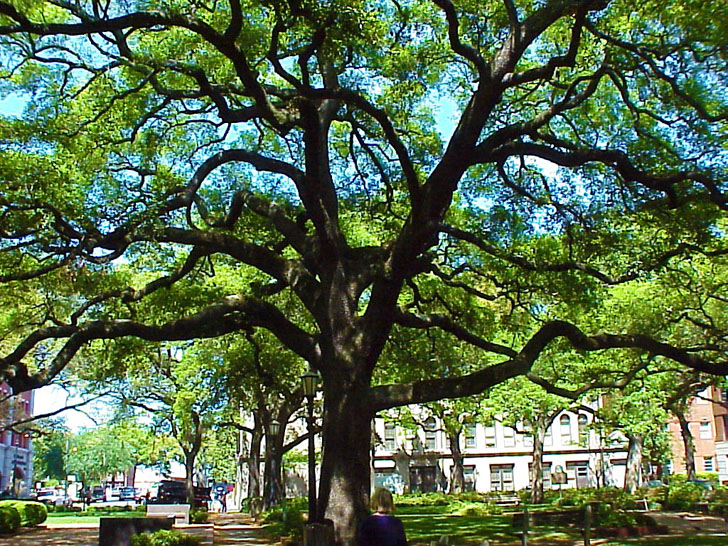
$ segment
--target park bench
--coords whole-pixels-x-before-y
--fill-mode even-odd
[[[498,495],[500,496],[494,497],[493,501],[496,505],[501,506],[518,506],[520,503],[520,498],[516,495]]]
[[[175,517],[175,524],[189,524],[189,520],[190,504],[147,504],[147,517],[158,518],[164,518]]]
[[[522,512],[515,512],[513,515],[512,527],[513,529],[512,534],[519,538],[522,546],[528,546],[529,538],[538,533],[533,530],[533,523],[534,516],[529,513],[528,506],[525,506]],[[579,523],[579,530],[582,534],[584,546],[591,546],[591,541],[593,514],[593,508],[589,504],[584,511],[583,518]],[[566,516],[570,519],[577,514],[573,512]]]

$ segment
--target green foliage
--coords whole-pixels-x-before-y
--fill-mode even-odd
[[[16,509],[20,516],[22,526],[34,526],[42,523],[47,520],[48,512],[46,506],[42,503],[30,501],[12,500],[5,501],[0,501],[0,508],[5,507],[10,507]]]
[[[19,529],[21,525],[21,516],[17,509],[11,506],[0,506],[0,533],[13,533]]]
[[[209,514],[207,510],[203,508],[199,509],[195,509],[190,511],[190,519],[192,523],[197,524],[206,524],[209,520]]]
[[[496,504],[489,502],[478,502],[454,501],[449,504],[448,508],[448,512],[454,515],[463,516],[479,516],[483,517],[503,513],[504,509]]]
[[[109,506],[91,505],[84,511],[88,514],[99,515],[111,515],[122,512],[131,512],[144,513],[147,508],[143,505],[132,507],[128,506]]]
[[[669,492],[665,508],[669,510],[689,510],[704,499],[707,493],[705,489],[693,483],[671,480],[669,488]]]
[[[407,1],[285,0],[204,3],[169,0],[90,2],[14,0],[1,9],[0,96],[28,99],[18,115],[0,113],[0,227],[1,373],[24,389],[68,375],[116,392],[152,412],[159,431],[174,436],[191,464],[234,387],[243,403],[254,405],[261,384],[272,398],[286,390],[305,360],[323,372],[329,397],[344,385],[343,399],[372,408],[466,395],[528,371],[564,390],[619,380],[642,364],[669,376],[660,353],[702,370],[724,360],[728,320],[722,295],[726,282],[725,89],[726,3],[701,0],[632,1],[520,0]],[[152,456],[120,443],[80,450],[69,469],[97,476]],[[648,406],[634,389],[620,403],[636,410],[611,426],[658,439],[647,447],[651,459],[666,445],[637,419]],[[530,387],[518,382],[513,408],[501,409],[506,422],[529,422]],[[379,404],[365,404],[369,385],[423,381],[405,389],[381,389]],[[222,439],[208,458],[216,473],[230,476]],[[49,464],[47,475],[59,473],[57,446]],[[345,491],[364,496],[366,483],[355,483]],[[365,457],[367,446],[361,443],[352,457]]]
[[[448,505],[453,497],[440,492],[424,493],[416,492],[403,495],[394,495],[395,506],[443,506]]]
[[[593,525],[599,527],[630,527],[637,524],[636,518],[631,514],[621,511],[613,509],[609,504],[599,504],[593,514]]]
[[[616,510],[627,510],[635,508],[638,497],[642,499],[641,494],[636,495],[630,494],[618,488],[609,487],[605,488],[595,488],[565,489],[558,491],[549,491],[546,497],[547,501],[552,503],[557,506],[565,507],[570,506],[582,508],[591,503],[596,503],[607,505]]]
[[[262,513],[262,520],[267,524],[266,529],[266,533],[272,536],[290,536],[298,540],[302,539],[304,519],[303,512],[307,510],[307,497],[288,498],[280,504]]]
[[[185,534],[175,530],[160,530],[150,533],[144,533],[132,536],[130,543],[131,546],[199,546],[201,542],[200,538],[192,535]]]
[[[73,437],[71,443],[72,448],[67,457],[66,467],[69,472],[77,474],[82,477],[84,481],[98,481],[106,477],[107,475],[125,471],[136,462],[133,446],[113,427],[108,426],[82,431]]]
[[[33,462],[34,480],[40,481],[50,478],[57,480],[64,480],[68,474],[66,470],[66,458],[68,454],[70,433],[63,421],[50,419],[39,421],[36,425],[40,432],[33,440]]]

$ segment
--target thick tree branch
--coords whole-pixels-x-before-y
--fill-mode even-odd
[[[623,335],[601,334],[588,336],[573,324],[563,321],[550,321],[543,325],[530,339],[516,357],[503,362],[460,377],[436,379],[396,385],[386,385],[372,388],[368,400],[371,411],[375,412],[390,408],[409,404],[430,402],[445,398],[457,398],[477,394],[510,378],[527,374],[539,356],[554,339],[565,337],[575,349],[586,351],[599,351],[618,348],[632,348],[642,350],[656,356],[662,356],[677,362],[690,369],[714,375],[728,375],[728,361],[709,361],[698,355],[643,335]]]
[[[221,301],[191,315],[159,325],[150,325],[129,320],[95,321],[77,326],[70,325],[42,328],[30,335],[11,353],[0,360],[0,373],[16,393],[46,385],[62,371],[83,345],[95,340],[120,338],[130,336],[150,341],[172,341],[211,338],[252,327],[262,327],[272,332],[287,347],[307,361],[316,361],[318,357],[317,343],[313,337],[296,326],[274,305],[243,296],[228,296]],[[68,340],[52,360],[48,367],[36,373],[30,374],[22,359],[42,341],[68,338]]]

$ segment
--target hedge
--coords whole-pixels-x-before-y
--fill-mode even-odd
[[[144,533],[132,536],[130,546],[199,546],[200,542],[199,538],[195,536],[183,534],[177,531],[160,530],[152,533]]]
[[[21,522],[21,518],[17,509],[11,506],[0,506],[0,533],[14,533],[20,528]]]
[[[0,501],[0,507],[10,507],[15,509],[19,513],[21,526],[34,526],[42,523],[46,521],[48,512],[45,505],[39,502],[32,501],[12,500],[6,500],[4,501]]]

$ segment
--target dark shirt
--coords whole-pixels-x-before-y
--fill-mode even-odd
[[[381,514],[375,514],[367,517],[361,525],[359,536],[358,546],[407,546],[406,538],[402,522],[394,516]]]

